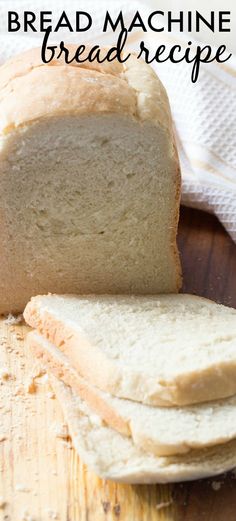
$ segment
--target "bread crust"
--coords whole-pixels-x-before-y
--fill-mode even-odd
[[[68,364],[61,363],[54,357],[50,356],[50,353],[45,349],[43,344],[40,340],[40,336],[32,330],[27,336],[27,343],[33,354],[51,373],[73,389],[95,412],[101,416],[104,421],[117,431],[127,436],[131,436],[130,428],[128,424],[121,415],[117,414],[111,406],[96,393],[96,388],[84,379]]]
[[[236,437],[235,419],[236,415],[236,401],[235,396],[224,400],[210,402],[180,409],[169,409],[157,408],[135,403],[131,401],[113,397],[109,394],[101,391],[82,377],[73,367],[66,356],[62,355],[61,351],[34,331],[28,334],[27,341],[33,353],[45,366],[46,370],[53,374],[71,388],[74,394],[82,398],[97,415],[111,427],[122,434],[131,437],[135,445],[153,454],[161,456],[167,456],[184,453],[194,450],[228,442]],[[202,428],[197,422],[202,418]],[[211,422],[211,429],[209,429],[209,417]],[[176,424],[179,419],[179,425]]]
[[[1,123],[0,132],[6,133],[14,127],[27,124],[37,119],[64,114],[77,114],[107,112],[127,114],[132,115],[141,121],[149,121],[156,125],[162,125],[172,137],[170,141],[171,153],[176,155],[174,144],[170,109],[167,95],[164,87],[152,69],[142,60],[137,60],[136,54],[131,54],[129,60],[122,64],[116,61],[99,63],[95,62],[85,62],[81,64],[76,62],[66,65],[62,58],[51,61],[48,65],[41,62],[41,48],[35,48],[16,56],[0,67],[0,95]],[[76,46],[71,45],[67,46],[72,52],[76,51]],[[20,92],[20,96],[15,94]]]
[[[70,388],[49,373],[49,380],[60,404],[71,435],[73,444],[83,462],[103,478],[125,483],[166,483],[205,478],[228,471],[236,466],[236,439],[225,444],[191,452],[187,454],[164,457],[155,456],[134,446],[131,439],[125,437],[100,423],[98,418],[93,420],[92,416],[81,400],[78,401]]]

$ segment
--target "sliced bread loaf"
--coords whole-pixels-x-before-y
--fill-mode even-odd
[[[128,483],[162,483],[196,479],[216,475],[236,467],[236,439],[224,445],[215,446],[204,450],[194,451],[184,455],[161,457],[155,456],[135,446],[130,438],[123,436],[104,424],[99,417],[91,412],[86,404],[58,379],[50,374],[50,381],[64,413],[65,420],[68,425],[73,444],[82,460],[86,464],[102,478]]]
[[[132,437],[134,444],[143,449],[157,455],[165,455],[186,453],[190,450],[224,443],[236,438],[236,396],[219,401],[209,402],[198,405],[187,406],[183,408],[175,407],[169,408],[148,406],[140,403],[115,397],[99,389],[86,381],[70,364],[66,356],[52,344],[33,331],[28,336],[28,342],[33,352],[45,365],[46,369],[72,388],[74,393],[79,395],[88,405],[97,414],[110,426],[121,433]]]
[[[189,404],[226,397],[236,393],[236,310],[219,305],[203,298],[183,295],[141,296],[61,296],[53,295],[33,297],[27,306],[24,313],[25,321],[66,354],[70,362],[79,373],[99,388],[119,397],[127,398],[148,404],[165,406]]]
[[[120,293],[140,293],[177,292],[181,284],[180,265],[176,242],[180,192],[180,173],[168,99],[164,88],[151,67],[133,55],[123,64],[117,61],[100,63],[92,62],[65,64],[64,57],[51,61],[49,65],[42,63],[40,47],[16,56],[0,67],[0,263],[0,313],[22,311],[32,295],[51,291],[59,293]],[[77,47],[72,45],[69,49],[74,56]]]

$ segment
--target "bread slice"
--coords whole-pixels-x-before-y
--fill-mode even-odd
[[[53,295],[33,297],[27,306],[24,313],[25,321],[66,354],[70,362],[79,373],[99,388],[121,398],[127,398],[148,404],[165,406],[183,405],[227,397],[236,393],[236,310],[219,305],[203,298],[183,294],[181,295],[144,296],[63,296]]]
[[[176,407],[168,408],[148,406],[140,403],[115,397],[98,389],[83,378],[71,367],[66,356],[57,348],[42,337],[35,331],[28,334],[28,342],[34,354],[46,365],[46,369],[72,388],[73,392],[79,395],[88,405],[97,414],[110,426],[125,435],[131,436],[134,444],[140,448],[157,455],[166,455],[186,453],[190,450],[224,443],[236,438],[236,396],[217,401],[180,408]]]
[[[73,444],[83,462],[101,477],[124,483],[163,483],[197,479],[208,477],[228,471],[236,466],[236,440],[222,445],[212,447],[204,450],[194,451],[184,455],[161,457],[155,456],[135,446],[130,438],[123,436],[104,424],[99,417],[91,412],[86,403],[73,393],[69,387],[50,374],[50,381],[64,414],[65,420],[68,425]]]
[[[51,61],[50,65],[42,64],[40,47],[15,57],[0,68],[0,253],[0,313],[22,311],[31,296],[46,292],[63,293],[160,293],[177,292],[181,284],[180,265],[176,242],[180,192],[180,174],[168,99],[164,88],[151,67],[133,55],[123,64],[117,61],[100,63],[92,62],[65,64],[64,59]],[[73,56],[77,47],[72,45],[70,49]]]

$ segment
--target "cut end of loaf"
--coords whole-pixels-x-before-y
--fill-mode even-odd
[[[3,227],[0,238],[1,255],[0,272],[0,290],[1,294],[0,313],[21,311],[32,295],[49,292],[60,293],[166,293],[178,291],[180,284],[180,267],[175,238],[176,232],[177,182],[175,164],[169,150],[169,143],[163,130],[148,123],[139,123],[129,117],[112,115],[92,115],[79,118],[72,116],[41,121],[16,131],[5,139],[0,161],[1,181],[1,198],[4,202],[4,214]]]

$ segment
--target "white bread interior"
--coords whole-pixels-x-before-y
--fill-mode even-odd
[[[148,65],[132,56],[125,64],[115,63],[73,65],[67,66],[60,61],[54,61],[47,65],[40,63],[40,51],[36,49],[11,60],[0,68],[0,215],[1,219],[0,240],[0,313],[22,311],[30,296],[41,293],[160,293],[177,292],[181,283],[180,266],[176,242],[180,189],[179,166],[173,134],[168,98],[162,84]]]

